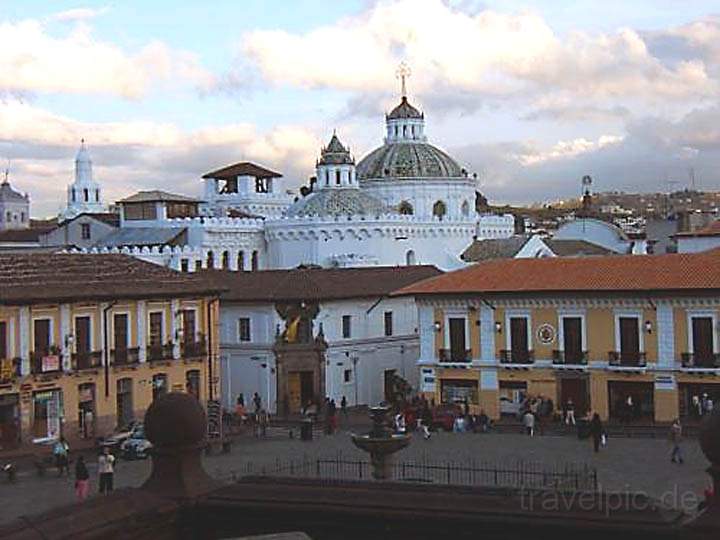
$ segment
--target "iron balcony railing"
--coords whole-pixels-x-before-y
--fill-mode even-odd
[[[586,351],[569,352],[557,350],[553,350],[553,364],[560,365],[587,365],[588,361],[588,352]]]
[[[631,367],[645,367],[647,363],[646,360],[646,352],[626,352],[610,351],[608,354],[608,361],[610,366]]]
[[[696,368],[715,369],[720,368],[720,354],[714,353],[709,355],[699,356],[693,353],[682,353],[681,357],[682,367],[687,368]]]
[[[61,372],[63,368],[62,365],[62,359],[59,352],[55,353],[48,350],[42,351],[34,351],[30,352],[30,366],[32,374],[53,373]]]
[[[164,361],[173,359],[173,344],[166,344],[164,345],[152,345],[147,348],[147,361]]]
[[[91,369],[95,369],[102,366],[102,351],[81,351],[81,352],[72,353],[71,360],[72,369],[75,371]]]
[[[115,349],[110,351],[110,359],[112,364],[121,366],[124,365],[133,365],[139,363],[139,347],[135,347],[133,348],[129,348]]]
[[[533,350],[509,350],[500,350],[500,364],[530,364],[534,363],[535,359]]]
[[[454,351],[450,349],[439,349],[439,358],[441,362],[471,362],[472,354],[471,350]]]
[[[10,383],[21,376],[21,362],[19,358],[11,359],[0,359],[0,384],[5,384]]]
[[[185,359],[193,358],[197,358],[207,356],[207,342],[203,339],[195,341],[187,341],[181,342],[181,357]]]

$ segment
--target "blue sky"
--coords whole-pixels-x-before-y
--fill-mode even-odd
[[[63,205],[65,185],[71,180],[73,155],[81,136],[89,141],[96,171],[110,202],[138,189],[158,188],[198,194],[202,172],[245,158],[282,170],[291,189],[310,176],[319,147],[335,128],[359,158],[383,141],[383,113],[397,101],[398,84],[393,71],[402,59],[414,70],[409,83],[411,100],[425,111],[430,141],[448,151],[481,178],[480,189],[496,202],[548,201],[577,193],[577,179],[590,173],[602,189],[663,190],[667,179],[686,180],[688,167],[695,168],[702,188],[719,189],[720,132],[720,20],[716,1],[559,1],[385,0],[264,2],[252,0],[212,2],[53,2],[0,0],[0,158],[10,160],[12,184],[31,193],[35,215],[51,215]]]

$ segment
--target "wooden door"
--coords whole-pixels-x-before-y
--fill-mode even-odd
[[[50,344],[50,319],[36,319],[34,322],[34,352],[41,356],[47,355]]]
[[[80,354],[91,352],[90,318],[86,316],[75,318],[75,344],[76,352]]]
[[[114,341],[114,347],[115,351],[126,351],[128,344],[128,316],[125,314],[115,314],[113,319]]]
[[[510,318],[511,348],[513,361],[525,361],[528,357],[528,343],[527,320],[525,317]]]
[[[466,322],[464,318],[449,318],[450,345],[451,359],[454,361],[465,361],[466,339],[465,330]]]
[[[566,362],[575,363],[579,362],[582,357],[582,331],[581,318],[577,317],[565,317],[563,320],[563,343],[565,359]]]
[[[639,320],[635,317],[622,317],[619,319],[620,329],[620,350],[622,363],[634,363],[638,361],[640,348],[639,339]]]
[[[712,318],[708,317],[692,317],[692,323],[693,353],[695,363],[699,365],[703,364],[712,363],[713,353],[713,331]]]
[[[289,409],[291,413],[299,412],[303,405],[301,398],[301,381],[299,372],[288,372],[288,391]]]
[[[182,315],[183,333],[183,341],[186,343],[194,343],[196,339],[196,323],[195,310],[184,310]]]

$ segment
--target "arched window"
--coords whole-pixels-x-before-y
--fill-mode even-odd
[[[190,370],[186,372],[186,391],[197,399],[200,399],[200,370]]]
[[[406,254],[406,265],[410,266],[412,265],[416,265],[416,256],[414,251],[413,250],[409,250]]]
[[[325,183],[327,185],[329,185],[330,181],[330,174],[328,170],[326,170],[325,173],[326,180]]]
[[[222,254],[222,269],[229,269],[229,252],[225,250]]]
[[[154,400],[168,392],[168,378],[166,373],[161,373],[153,375],[152,382],[152,390],[153,400]]]
[[[433,208],[433,216],[437,217],[441,219],[445,216],[447,212],[447,208],[444,202],[442,201],[438,201],[434,203]]]
[[[336,170],[336,185],[340,185],[341,183],[341,172],[340,170]]]
[[[71,191],[71,200],[73,203],[76,202],[76,193],[75,188],[72,188]]]
[[[89,202],[89,191],[86,187],[84,190],[83,188],[84,200],[85,202]]]
[[[412,205],[407,201],[402,201],[399,206],[398,209],[400,214],[403,215],[412,215],[414,214],[414,210]]]
[[[244,251],[240,251],[238,254],[237,266],[239,271],[244,271],[245,269],[245,262]]]
[[[214,253],[210,250],[207,254],[207,257],[206,266],[209,270],[214,268]]]
[[[259,268],[258,252],[257,251],[253,251],[251,257],[251,270],[256,272]]]
[[[96,202],[99,202],[99,189],[96,189],[95,194]]]
[[[470,211],[470,209],[468,201],[464,201],[461,206],[461,212],[463,216],[468,216]]]

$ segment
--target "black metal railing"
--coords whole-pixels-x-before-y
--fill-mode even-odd
[[[198,358],[207,356],[207,342],[203,339],[195,341],[185,341],[181,342],[181,357],[185,359],[192,358]]]
[[[472,350],[453,351],[452,349],[439,349],[439,358],[441,362],[470,362],[472,357]]]
[[[553,364],[560,365],[587,365],[588,361],[588,351],[566,352],[568,351],[553,350]]]
[[[102,366],[102,351],[83,351],[74,353],[71,356],[71,361],[72,369],[76,371],[90,369],[96,369]]]
[[[646,367],[646,356],[645,352],[624,352],[610,351],[608,354],[608,361],[610,366],[633,367]]]
[[[21,376],[21,362],[20,358],[8,359],[0,359],[0,384],[4,384],[11,383]]]
[[[113,365],[133,365],[139,363],[139,347],[135,347],[133,348],[129,348],[115,349],[110,351],[110,360]]]
[[[30,352],[30,366],[32,374],[53,373],[61,372],[63,368],[61,356],[59,352],[55,353],[45,349],[45,351],[34,351]],[[51,357],[55,357],[52,362],[48,359]]]
[[[590,492],[598,490],[597,470],[584,463],[570,463],[551,465],[529,461],[514,461],[506,463],[496,463],[481,461],[473,461],[465,463],[420,460],[398,462],[391,464],[391,477],[386,481],[465,486],[479,486]],[[242,469],[230,472],[230,477],[234,480],[247,476],[300,477],[333,482],[344,480],[349,481],[373,481],[371,464],[367,461],[338,458],[332,459],[305,458],[286,461],[277,460],[273,463],[259,464],[245,462]]]
[[[720,354],[716,353],[702,356],[692,353],[682,353],[681,356],[682,367],[687,368],[700,368],[711,369],[720,368]]]
[[[534,350],[514,350],[500,350],[500,363],[505,364],[530,364],[534,363]]]
[[[152,345],[147,348],[147,361],[164,361],[173,359],[173,344],[166,344],[164,345]]]

